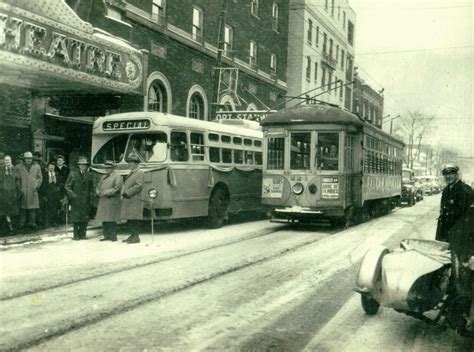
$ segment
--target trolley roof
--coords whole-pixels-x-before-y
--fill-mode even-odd
[[[200,130],[204,130],[219,133],[225,133],[263,139],[263,134],[260,126],[254,124],[250,124],[246,121],[242,120],[241,122],[233,121],[225,121],[215,122],[205,121],[169,114],[157,112],[132,112],[110,115],[98,118],[94,123],[93,128],[96,133],[108,133],[101,130],[102,123],[108,121],[115,121],[137,119],[149,119],[155,127],[163,126],[170,127],[186,128]],[[135,133],[145,131],[137,131],[131,130],[129,131],[119,131],[118,133],[122,132]]]
[[[370,129],[387,138],[404,146],[405,144],[400,140],[369,123],[352,113],[333,106],[321,104],[308,104],[304,105],[298,105],[271,113],[259,123],[263,126],[306,124],[326,124],[349,125]]]

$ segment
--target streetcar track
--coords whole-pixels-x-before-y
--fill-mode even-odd
[[[0,302],[11,300],[49,290],[63,287],[103,277],[110,275],[117,274],[141,268],[148,266],[165,262],[197,254],[216,249],[221,248],[250,240],[280,232],[286,229],[289,226],[282,226],[282,227],[260,233],[241,239],[235,240],[189,252],[165,258],[162,258],[134,265],[128,267],[124,267],[98,274],[77,279],[73,279],[69,280],[45,287],[40,287],[25,291],[9,296],[0,297]]]
[[[97,323],[112,317],[120,315],[152,302],[165,298],[192,288],[198,285],[203,284],[250,267],[261,264],[318,242],[326,237],[318,237],[318,238],[303,242],[290,248],[285,248],[272,255],[238,265],[227,269],[212,273],[208,276],[189,281],[180,286],[174,287],[169,290],[145,295],[133,300],[129,301],[118,307],[113,307],[92,313],[85,317],[80,317],[69,322],[64,322],[59,326],[50,327],[43,332],[41,336],[17,343],[13,346],[7,347],[4,351],[15,351],[36,346],[49,340]],[[343,231],[345,229],[339,229],[332,231],[327,235],[333,235]],[[265,235],[257,235],[234,243],[242,242],[248,239],[259,237]],[[226,245],[214,246],[214,248],[224,247]],[[203,252],[209,249],[207,249],[194,252],[197,253]],[[188,255],[188,254],[172,258],[175,259]],[[270,233],[276,233],[283,229],[279,229]],[[57,286],[64,287],[72,284]],[[129,271],[128,267],[127,269],[119,272]]]

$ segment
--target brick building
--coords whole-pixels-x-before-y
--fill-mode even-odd
[[[288,55],[288,91],[290,96],[296,96],[308,92],[305,96],[336,105],[351,110],[352,93],[353,67],[355,48],[355,33],[356,15],[350,6],[347,0],[290,0],[290,21]],[[290,105],[297,104],[301,100],[293,100]]]
[[[371,123],[382,129],[382,122],[384,103],[384,98],[381,92],[377,91],[367,84],[365,82],[358,74],[355,74],[354,79],[354,83],[353,102],[352,111]]]

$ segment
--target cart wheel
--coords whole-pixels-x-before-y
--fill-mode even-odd
[[[362,307],[366,314],[371,315],[376,315],[378,311],[380,306],[378,302],[369,295],[365,294],[361,294],[361,301]]]

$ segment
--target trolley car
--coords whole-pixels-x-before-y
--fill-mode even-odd
[[[401,194],[402,166],[402,154],[404,143],[365,121],[356,115],[332,106],[320,104],[296,106],[270,114],[261,123],[264,133],[264,155],[262,195],[262,202],[274,209],[273,221],[290,222],[312,221],[322,217],[331,221],[343,220],[348,224],[354,221],[363,221],[372,216],[378,216],[387,213],[399,202]]]

